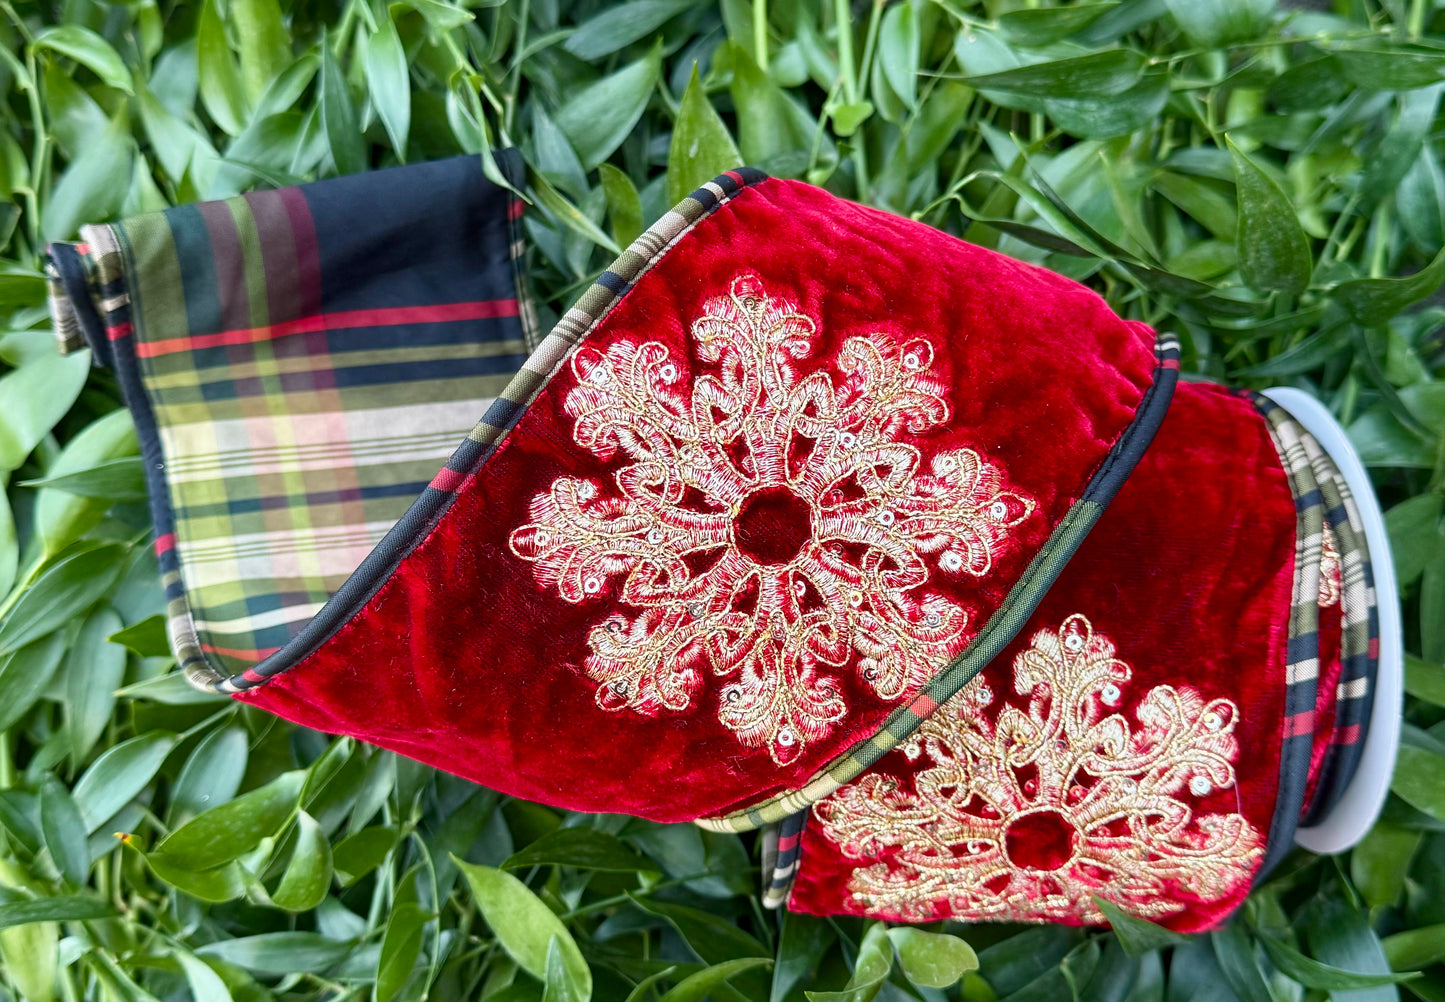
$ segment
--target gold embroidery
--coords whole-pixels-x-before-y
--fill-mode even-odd
[[[748,746],[764,745],[781,765],[846,714],[838,675],[849,667],[881,697],[892,701],[914,691],[962,645],[966,611],[927,585],[932,574],[984,576],[999,544],[1035,508],[1034,501],[1003,489],[1001,473],[969,448],[937,453],[923,470],[920,450],[897,439],[944,425],[950,413],[927,340],[898,343],[882,333],[853,337],[843,343],[834,367],[801,374],[796,363],[811,353],[815,324],[785,301],[767,296],[758,278],[744,274],[733,280],[730,295],[711,300],[690,330],[704,372],[687,379],[685,366],[658,342],[617,341],[602,351],[583,346],[570,363],[578,382],[565,401],[576,442],[605,462],[622,453],[630,462],[614,475],[615,493],[593,478],[562,476],[530,503],[530,522],[511,534],[511,551],[534,564],[535,578],[575,604],[606,594],[638,612],[614,611],[590,631],[587,667],[600,707],[652,714],[689,708],[710,675],[719,677],[718,718]]]
[[[849,886],[860,905],[915,919],[951,915],[966,919],[1104,921],[1090,895],[1104,896],[1137,916],[1155,918],[1183,910],[1182,895],[1213,902],[1248,882],[1263,848],[1260,834],[1240,814],[1194,813],[1191,801],[1234,786],[1236,705],[1226,699],[1205,700],[1192,689],[1158,685],[1134,709],[1135,726],[1116,711],[1132,671],[1083,615],[1067,618],[1057,633],[1041,631],[1014,661],[1014,689],[1029,700],[1026,712],[1005,704],[990,711],[995,696],[979,679],[920,726],[903,751],[932,763],[915,774],[911,793],[886,776],[868,774],[819,803],[814,810],[826,835],[850,858],[866,859],[894,849],[891,858],[855,869]]]
[[[1322,553],[1320,570],[1319,607],[1326,608],[1339,604],[1342,592],[1342,565],[1335,535],[1330,525],[1324,525],[1322,536]]]

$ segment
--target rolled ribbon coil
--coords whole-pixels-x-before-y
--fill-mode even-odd
[[[1354,489],[1281,405],[1194,383],[1177,387],[1179,343],[1116,315],[1078,283],[808,186],[739,168],[700,188],[635,242],[543,339],[533,336],[520,268],[519,203],[464,159],[315,183],[86,229],[86,243],[52,248],[57,333],[71,347],[83,336],[118,373],[142,435],[176,656],[191,680],[308,726],[356,736],[509,793],[576,810],[622,812],[734,831],[762,828],[767,898],[808,912],[1098,922],[1094,894],[1181,929],[1222,919],[1286,850],[1302,820],[1310,831],[1351,790],[1370,719],[1378,648],[1370,540]],[[438,447],[462,438],[438,472]]]

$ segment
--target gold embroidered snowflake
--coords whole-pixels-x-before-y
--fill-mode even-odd
[[[602,461],[626,458],[610,482],[564,475],[530,501],[530,522],[511,533],[511,550],[534,565],[534,577],[572,603],[609,599],[612,607],[590,631],[586,666],[599,706],[650,714],[688,709],[705,690],[716,694],[718,719],[747,746],[765,746],[782,765],[844,717],[843,672],[853,673],[881,698],[894,701],[915,691],[960,648],[968,622],[964,609],[928,586],[932,576],[985,575],[1001,542],[1034,508],[1033,501],[1003,488],[1001,473],[968,448],[936,453],[925,466],[919,449],[903,440],[946,424],[949,414],[929,343],[874,333],[846,339],[832,364],[804,373],[798,363],[813,351],[814,322],[785,301],[767,295],[759,279],[746,273],[733,280],[730,294],[710,300],[689,330],[700,370],[695,374],[662,343],[625,341],[577,351],[570,365],[578,383],[564,402],[576,442]]]
[[[1200,813],[1192,803],[1233,787],[1238,709],[1229,699],[1205,700],[1191,688],[1157,685],[1136,705],[1133,723],[1117,711],[1132,671],[1084,616],[1074,615],[1053,631],[1040,631],[1013,664],[1015,691],[1028,699],[1027,712],[1006,704],[991,711],[995,696],[981,680],[966,688],[920,727],[903,751],[930,764],[916,772],[910,792],[890,778],[871,772],[813,808],[825,834],[853,859],[893,856],[855,869],[849,885],[855,900],[869,908],[921,921],[946,914],[970,920],[1103,922],[1091,896],[1105,897],[1136,916],[1154,918],[1180,912],[1187,900],[1216,901],[1247,884],[1264,849],[1260,834],[1238,813]]]

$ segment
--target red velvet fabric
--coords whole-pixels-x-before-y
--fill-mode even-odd
[[[1191,793],[1186,782],[1169,796],[1198,816],[1239,814],[1253,828],[1262,847],[1275,805],[1283,713],[1285,647],[1294,558],[1295,516],[1290,490],[1261,418],[1248,402],[1215,386],[1182,383],[1152,447],[1017,640],[968,687],[988,686],[994,701],[973,711],[1001,720],[1004,705],[1025,714],[1040,695],[1020,695],[1014,677],[1015,660],[1037,634],[1056,632],[1072,616],[1083,614],[1133,673],[1102,697],[1101,714],[1120,713],[1138,734],[1142,698],[1156,686],[1189,687],[1204,701],[1227,699],[1237,707],[1233,786],[1216,782],[1204,796]],[[988,912],[982,903],[948,905],[946,889],[905,908],[907,894],[858,899],[859,891],[877,885],[859,874],[880,865],[900,880],[904,872],[896,843],[849,855],[829,833],[830,802],[849,802],[836,794],[815,808],[803,836],[803,852],[789,907],[812,914],[866,914],[891,920],[1011,918],[1079,923],[1066,912],[1087,907],[1089,893],[1127,903],[1130,866],[1149,872],[1151,859],[1135,860],[1112,872],[1102,868],[1056,871],[1070,853],[1070,827],[1056,810],[1034,810],[1006,829],[1007,856],[1017,868],[1018,887],[1033,887],[1035,904],[1052,888],[1074,895],[1061,914],[1043,916],[1020,909]],[[1183,909],[1152,916],[1179,931],[1212,927],[1242,902],[1260,859],[1256,853],[1238,868],[1200,878],[1212,891],[1198,895],[1175,873],[1163,880],[1165,902],[1182,901]],[[909,813],[917,778],[936,760],[895,750],[870,772],[896,785],[883,798],[886,823],[919,831],[945,831],[927,811]],[[1127,851],[1129,824],[1118,820],[1099,829]],[[1028,803],[1038,769],[1026,765],[1014,779]],[[933,849],[967,858],[968,845]],[[1000,877],[988,885],[997,892],[1011,879]],[[1070,874],[1069,882],[1055,884],[1054,872]],[[865,775],[853,787],[877,782]],[[1049,804],[1041,792],[1034,804]]]
[[[725,812],[797,784],[878,724],[922,684],[912,679],[893,692],[875,681],[891,652],[862,655],[855,648],[811,671],[822,723],[802,741],[778,731],[768,743],[730,708],[738,673],[720,674],[690,649],[681,706],[632,705],[597,682],[603,627],[635,640],[673,610],[643,609],[622,594],[702,572],[718,554],[690,553],[687,568],[635,574],[637,562],[616,553],[546,570],[542,552],[556,540],[537,530],[568,491],[593,492],[579,504],[621,512],[626,489],[645,495],[680,457],[638,474],[639,425],[583,444],[580,411],[600,400],[592,381],[598,365],[631,366],[684,403],[710,378],[715,389],[730,379],[710,342],[725,315],[769,302],[774,320],[793,310],[792,338],[771,346],[762,365],[790,386],[819,381],[856,400],[883,368],[904,380],[887,393],[919,396],[916,415],[877,427],[887,448],[916,457],[899,467],[880,457],[875,473],[912,469],[912,503],[933,503],[942,491],[938,465],[974,451],[1013,525],[975,572],[942,570],[936,542],[921,541],[912,560],[927,566],[929,602],[913,611],[919,623],[945,608],[968,622],[939,654],[956,654],[994,610],[1133,417],[1155,366],[1150,331],[1113,315],[1096,295],[1069,280],[799,183],[770,179],[739,194],[677,242],[593,330],[430,534],[358,615],[310,658],[240,698],[309,727],[356,736],[511,794],[571,809],[630,813],[665,822]],[[1163,601],[1179,570],[1157,559],[1198,545],[1212,568],[1226,549],[1256,549],[1258,535],[1242,535],[1225,547],[1194,517],[1195,494],[1233,497],[1238,474],[1233,466],[1200,479],[1191,471],[1177,511],[1183,538],[1172,521],[1127,546],[1134,579]],[[753,493],[738,512],[736,551],[760,565],[786,560],[815,529],[788,496]],[[1210,573],[1164,603],[1175,615],[1150,628],[1149,642],[1165,646],[1195,633],[1184,612],[1198,606],[1232,623],[1234,574]],[[1118,578],[1095,574],[1099,614],[1113,631],[1135,626]],[[830,447],[835,431],[796,432],[814,411],[792,416],[797,456]],[[744,585],[727,615],[745,621],[763,601],[765,574]],[[807,582],[794,581],[798,598],[771,596],[796,616],[820,603]],[[857,509],[865,471],[856,471],[830,504]],[[1194,462],[1209,469],[1228,453],[1201,439]],[[747,477],[758,473],[747,456],[731,455]]]

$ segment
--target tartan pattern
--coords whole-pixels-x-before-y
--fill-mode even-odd
[[[783,822],[852,781],[904,741],[941,705],[953,697],[1012,642],[1110,503],[1147,448],[1164,417],[1177,382],[1180,360],[1180,343],[1174,335],[1161,334],[1156,341],[1157,364],[1152,385],[1146,391],[1129,426],[1123,432],[1077,502],[1060,521],[997,610],[963,652],[944,668],[907,704],[893,711],[878,731],[850,747],[801,786],[721,817],[699,819],[694,822],[707,830],[737,833]]]
[[[762,831],[761,840],[762,848],[761,871],[763,875],[763,890],[761,901],[765,908],[777,908],[783,905],[790,893],[792,885],[798,871],[802,833],[810,813],[808,809],[785,818],[780,824],[769,826]]]
[[[1266,858],[1255,884],[1290,850],[1298,825],[1316,823],[1326,816],[1353,776],[1363,750],[1373,696],[1378,657],[1378,605],[1362,521],[1345,481],[1320,445],[1281,406],[1262,396],[1251,394],[1251,400],[1264,417],[1294,493],[1297,513],[1297,552],[1286,669],[1287,684],[1280,785]],[[1341,652],[1342,670],[1336,693],[1336,717],[1329,750],[1322,763],[1312,803],[1304,803],[1315,733],[1314,724],[1319,668],[1318,601],[1324,527],[1329,527],[1338,541],[1343,575]]]
[[[1343,581],[1341,597],[1342,626],[1342,673],[1336,689],[1336,711],[1329,752],[1322,763],[1313,798],[1302,817],[1301,825],[1314,825],[1326,817],[1355,775],[1362,753],[1373,706],[1379,649],[1378,598],[1363,523],[1357,505],[1342,475],[1316,440],[1304,432],[1300,437],[1314,469],[1326,501],[1326,519],[1338,539]]]
[[[365,605],[395,569],[446,513],[465,479],[480,469],[581,341],[603,320],[615,305],[678,239],[744,188],[766,179],[765,173],[739,167],[696,190],[639,236],[568,310],[497,395],[464,440],[404,514],[325,605],[281,651],[229,678],[213,671],[187,673],[194,684],[228,693],[246,691],[293,667],[317,649]]]
[[[114,365],[137,423],[151,480],[152,506],[173,649],[190,679],[210,685],[283,649],[327,603],[422,492],[475,419],[505,388],[526,356],[524,318],[517,282],[521,203],[483,178],[478,159],[461,158],[176,208],[112,225],[85,227],[82,244],[52,246],[52,306],[61,343],[73,349],[81,332]],[[440,242],[409,220],[427,215],[463,221],[456,238]],[[387,204],[357,222],[355,208],[384,198]],[[437,301],[461,288],[465,301]]]

